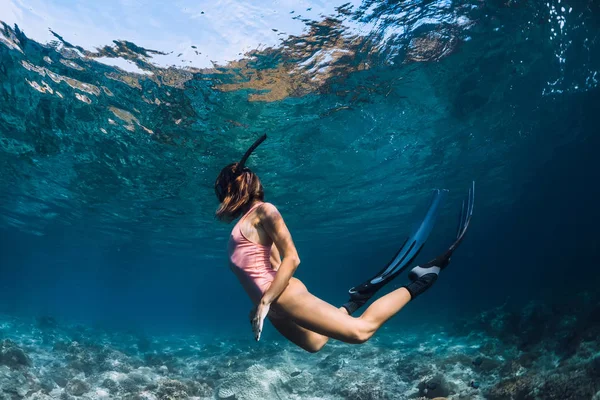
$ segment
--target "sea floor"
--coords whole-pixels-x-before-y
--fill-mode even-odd
[[[457,323],[450,328],[424,327],[414,334],[398,334],[389,329],[363,345],[348,345],[332,341],[319,353],[309,354],[282,340],[271,340],[259,343],[206,336],[150,336],[132,333],[109,331],[76,324],[60,323],[49,317],[30,319],[0,315],[0,400],[101,399],[153,400],[198,399],[347,399],[364,400],[387,399],[558,399],[600,399],[600,302],[590,296],[580,296],[573,304],[556,306],[532,304],[515,312],[501,307]]]

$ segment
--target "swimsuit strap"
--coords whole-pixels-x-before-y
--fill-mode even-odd
[[[241,229],[241,225],[242,223],[245,219],[253,210],[257,208],[261,205],[265,203],[263,202],[259,202],[259,203],[250,208],[247,213],[243,215],[236,225],[235,229],[237,228],[238,231],[242,238],[243,238],[249,242],[257,244],[247,239],[245,235],[243,233]]]
[[[249,209],[246,214],[243,215],[239,222],[240,224],[253,210],[257,208],[261,205],[265,203],[263,202],[259,202]]]

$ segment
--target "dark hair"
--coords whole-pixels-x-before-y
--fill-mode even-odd
[[[258,176],[246,167],[239,168],[239,163],[236,162],[228,165],[222,169],[215,182],[215,193],[220,203],[220,205],[216,212],[216,217],[222,221],[231,222],[240,216],[245,206],[256,200],[264,201],[264,192],[263,187]]]

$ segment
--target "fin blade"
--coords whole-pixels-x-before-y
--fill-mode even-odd
[[[455,242],[449,247],[449,252],[453,252],[458,246],[462,240],[469,226],[472,216],[474,208],[475,194],[475,181],[473,181],[472,185],[469,189],[467,197],[463,202],[463,206],[461,210],[461,214],[459,220],[459,225],[457,237]]]
[[[380,271],[373,277],[362,284],[351,289],[350,292],[356,292],[361,288],[364,290],[374,285],[382,285],[393,278],[404,270],[416,257],[422,249],[432,230],[438,216],[440,207],[445,197],[447,191],[434,190],[432,198],[428,209],[422,221],[409,237],[405,241],[392,260]]]

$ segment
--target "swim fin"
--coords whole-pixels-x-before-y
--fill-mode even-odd
[[[392,280],[409,266],[422,249],[432,230],[438,215],[441,204],[446,195],[447,190],[435,190],[428,210],[423,220],[410,237],[406,239],[400,249],[391,261],[378,273],[370,279],[359,285],[349,290],[350,300],[342,306],[351,314],[363,305],[382,287]]]
[[[475,190],[475,182],[473,182],[468,194],[467,199],[463,201],[459,221],[456,239],[448,249],[441,255],[421,266],[417,266],[410,271],[408,276],[412,283],[403,287],[405,287],[411,295],[411,299],[413,299],[426,290],[436,281],[439,274],[450,262],[453,253],[462,241],[469,226],[473,214]]]

